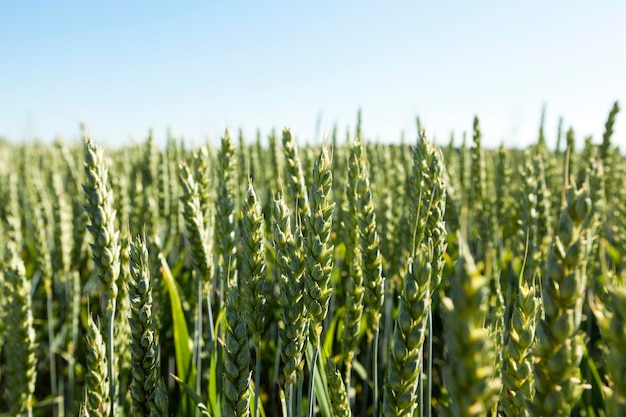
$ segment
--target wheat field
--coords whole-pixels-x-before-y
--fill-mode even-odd
[[[537,140],[525,149],[484,149],[478,117],[470,134],[438,147],[422,132],[411,142],[385,146],[363,138],[360,116],[345,138],[335,130],[322,146],[300,146],[288,129],[252,139],[225,132],[218,146],[188,147],[182,139],[170,137],[163,148],[157,147],[151,133],[143,143],[118,149],[105,148],[83,126],[82,143],[0,143],[0,401],[0,415],[55,416],[210,416],[214,417],[449,416],[626,416],[626,161],[613,134],[619,110],[617,101],[610,110],[602,139],[588,137],[578,149],[574,130],[561,127],[552,135],[539,126]]]

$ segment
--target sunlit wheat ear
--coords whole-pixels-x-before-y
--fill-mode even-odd
[[[141,202],[142,215],[143,223],[139,225],[149,237],[158,235],[158,186],[157,182],[158,172],[158,151],[154,142],[154,138],[152,130],[150,130],[142,152],[143,164],[141,164],[141,181],[142,185]]]
[[[258,413],[261,373],[262,338],[265,329],[268,299],[271,295],[271,289],[265,271],[265,250],[264,237],[265,231],[263,215],[261,205],[253,187],[252,178],[249,178],[242,208],[241,231],[241,250],[239,260],[241,264],[241,276],[239,282],[242,309],[249,335],[252,339],[256,357],[255,372],[255,391],[253,413],[257,417]]]
[[[64,163],[63,181],[66,193],[68,207],[69,227],[70,238],[63,243],[68,245],[69,261],[68,267],[70,271],[80,271],[88,261],[89,252],[86,248],[86,244],[87,226],[89,222],[89,216],[84,208],[85,198],[83,187],[85,183],[85,170],[80,168],[83,166],[84,150],[84,145],[77,144],[72,150],[64,147],[60,147],[60,153]],[[73,153],[77,157],[72,157]]]
[[[158,336],[155,330],[152,294],[152,286],[149,268],[149,260],[147,246],[138,236],[130,247],[130,266],[131,278],[128,292],[131,305],[131,313],[129,320],[131,335],[131,345],[132,361],[131,374],[132,378],[130,387],[133,415],[142,416],[167,416],[167,398],[161,390],[164,390],[161,379],[159,363],[158,344]],[[161,403],[165,400],[165,404],[156,404],[157,395]]]
[[[111,407],[110,414],[114,414],[116,405],[116,388],[117,384],[114,343],[114,324],[116,313],[116,303],[118,294],[119,260],[120,255],[119,232],[114,228],[116,227],[113,192],[109,189],[108,178],[108,171],[102,149],[94,145],[86,134],[84,140],[84,170],[86,178],[86,182],[83,186],[85,201],[84,207],[91,222],[87,228],[94,238],[91,246],[94,263],[101,285],[106,296],[106,309],[107,319],[104,323],[106,327],[109,367],[110,389]]]
[[[362,156],[362,145],[358,138],[351,147],[348,162],[347,178],[345,190],[347,207],[342,208],[344,215],[342,216],[346,250],[346,262],[348,266],[348,275],[345,281],[346,305],[342,343],[342,353],[345,357],[344,361],[346,368],[346,385],[350,385],[350,374],[357,346],[364,306],[363,301],[364,292],[363,283],[363,266],[360,241],[359,216],[361,209],[358,191],[358,183],[362,178],[364,167]]]
[[[540,155],[533,159],[533,166],[535,174],[537,178],[537,188],[538,234],[538,239],[539,251],[541,255],[540,261],[540,265],[544,265],[549,250],[549,246],[552,242],[553,226],[553,218],[551,212],[552,208],[551,203],[552,194],[546,182],[546,169],[544,161]]]
[[[34,395],[37,372],[36,344],[30,293],[31,289],[30,281],[26,279],[24,263],[19,256],[14,242],[9,242],[5,248],[4,273],[4,292],[7,302],[5,316],[3,315],[6,327],[6,338],[4,346],[6,362],[3,372],[5,390],[4,398],[13,415],[17,415],[32,408],[34,404]]]
[[[65,276],[69,272],[71,260],[72,234],[72,229],[71,208],[68,202],[66,190],[64,188],[62,177],[59,172],[54,172],[51,181],[54,197],[52,202],[53,208],[53,234],[52,263],[53,269],[57,274],[62,282]]]
[[[495,200],[496,210],[503,241],[509,246],[511,237],[514,237],[518,226],[517,222],[516,209],[517,204],[514,199],[512,181],[512,158],[510,153],[506,148],[502,142],[498,150],[498,154],[496,162],[495,175],[494,179],[496,199]]]
[[[149,416],[162,417],[166,417],[170,416],[169,411],[169,401],[165,384],[162,378],[159,378],[154,392],[149,405]]]
[[[603,161],[607,161],[612,146],[611,139],[613,135],[614,131],[614,127],[617,115],[621,109],[620,108],[619,102],[616,101],[613,105],[610,111],[609,115],[605,124],[605,131],[604,131],[602,143],[599,148],[600,156]]]
[[[528,150],[525,154],[523,168],[520,169],[520,177],[523,178],[523,186],[517,190],[516,196],[518,200],[519,211],[518,248],[517,252],[524,255],[524,263],[523,274],[525,282],[533,283],[533,279],[539,271],[538,270],[539,265],[538,228],[537,194],[538,188],[537,179],[531,161],[530,153]]]
[[[585,346],[583,335],[579,330],[582,318],[582,308],[587,280],[586,271],[587,258],[591,243],[592,205],[585,185],[579,191],[570,185],[566,195],[566,205],[562,212],[546,266],[546,274],[542,280],[542,298],[545,317],[538,322],[537,333],[538,340],[534,350],[535,399],[527,404],[531,416],[569,416],[585,387],[581,380],[580,363],[582,359]]]
[[[15,242],[15,245],[18,249],[22,247],[23,240],[22,229],[22,222],[20,214],[20,203],[18,193],[18,187],[19,185],[17,175],[11,172],[6,180],[8,184],[4,185],[7,189],[7,194],[4,212],[6,231],[8,240]]]
[[[98,327],[91,316],[89,314],[86,338],[86,362],[85,387],[87,394],[86,410],[89,416],[108,417],[110,414],[109,382],[108,371],[106,349],[102,336]]]
[[[612,140],[614,135],[614,128],[617,116],[621,109],[619,104],[616,100],[612,107],[606,122],[602,143],[599,147],[599,154],[605,174],[605,187],[606,207],[621,207],[624,200],[621,196],[624,187],[622,185],[624,176],[622,159],[619,147],[615,145]],[[607,234],[611,233],[612,226],[604,225],[607,230]],[[612,216],[607,213],[607,217],[611,218]]]
[[[296,218],[305,219],[310,216],[311,211],[304,174],[301,161],[298,152],[297,144],[289,130],[285,128],[282,135],[282,144],[285,162],[285,178],[288,192],[291,197],[291,201],[294,206],[289,206],[295,208],[298,214]]]
[[[285,163],[282,154],[281,147],[276,133],[273,129],[268,138],[269,146],[269,154],[270,152],[269,160],[270,166],[274,168],[274,175],[271,176],[270,181],[270,188],[275,191],[277,191],[282,187],[284,175],[284,167]]]
[[[389,161],[384,168],[387,168],[385,182],[388,186],[381,187],[381,197],[377,201],[380,205],[380,215],[378,220],[380,235],[380,253],[385,266],[385,273],[386,277],[390,278],[390,283],[395,287],[396,278],[400,276],[400,271],[403,266],[399,260],[401,257],[401,246],[405,243],[400,243],[401,239],[400,227],[403,218],[402,209],[403,205],[397,203],[403,198],[403,187],[406,181],[404,168],[402,165],[393,163],[391,151],[387,151]],[[367,307],[370,303],[366,301],[365,304]],[[365,297],[368,296],[366,292]]]
[[[43,193],[43,188],[39,189],[37,199],[32,210],[33,215],[34,237],[34,242],[37,247],[35,261],[36,266],[42,275],[47,291],[51,291],[51,286],[53,277],[52,260],[49,241],[49,231],[47,226],[50,220],[47,217],[46,203]],[[63,277],[60,281],[64,280]]]
[[[246,322],[247,327],[258,355],[261,355],[260,349],[265,327],[267,303],[267,299],[270,295],[270,290],[265,271],[264,222],[260,203],[254,190],[251,180],[249,180],[247,191],[243,207],[243,214],[241,232],[242,243],[240,289],[242,314]]]
[[[179,194],[178,187],[177,162],[174,158],[173,146],[171,136],[166,141],[165,151],[160,154],[159,185],[159,211],[164,227],[164,238],[165,246],[168,247],[173,244],[174,251],[177,243],[178,231],[177,219],[179,218],[178,200]]]
[[[279,328],[279,336],[282,342],[281,355],[284,366],[283,373],[285,380],[285,386],[290,386],[303,377],[303,357],[308,325],[303,297],[303,290],[302,279],[304,272],[304,264],[298,241],[302,238],[296,238],[291,231],[291,226],[289,210],[283,198],[280,197],[274,201],[272,214],[273,228],[273,239],[276,256],[276,264],[279,269],[279,278],[280,286],[279,303],[281,307],[282,324]],[[301,234],[298,228],[295,233]],[[289,389],[285,394],[290,395]]]
[[[446,251],[447,245],[446,241],[447,233],[444,219],[446,199],[446,191],[443,179],[443,166],[441,153],[432,145],[428,142],[425,136],[421,135],[413,153],[413,161],[412,172],[408,182],[408,187],[410,203],[409,222],[411,226],[411,234],[412,244],[411,251],[417,251],[421,244],[425,244],[432,239],[433,263],[434,273],[432,278],[431,293],[435,291],[439,286],[444,263],[443,255]],[[410,256],[416,256],[414,252]]]
[[[75,196],[72,199],[72,212],[73,216],[72,221],[72,239],[71,258],[70,269],[76,271],[80,269],[85,264],[88,257],[87,251],[85,250],[86,244],[87,226],[89,222],[89,217],[83,208],[82,199]]]
[[[128,320],[131,314],[129,294],[128,290],[130,275],[130,262],[129,258],[130,254],[130,245],[129,238],[126,231],[120,241],[120,270],[118,280],[118,293],[116,305],[116,313],[114,331],[114,349],[116,353],[114,362],[116,373],[123,374],[127,376],[130,371],[131,361],[131,350],[128,341],[131,335],[131,332]]]
[[[331,408],[333,412],[333,416],[340,417],[351,417],[352,415],[349,404],[346,389],[340,373],[336,368],[336,365],[333,358],[329,357],[326,361],[326,375],[328,383],[328,391],[330,396]]]
[[[332,224],[332,217],[334,206],[329,197],[332,181],[328,151],[324,148],[315,162],[313,173],[313,180],[309,192],[311,208],[311,216],[305,219],[306,231],[304,248],[305,260],[304,300],[311,323],[312,341],[316,346],[322,331],[322,323],[327,314],[329,302],[332,290],[329,286],[332,263],[333,246],[329,243]]]
[[[504,361],[503,380],[503,389],[501,395],[501,403],[506,415],[517,416],[529,416],[526,406],[526,401],[531,401],[534,396],[534,383],[532,349],[535,339],[535,333],[540,305],[540,299],[536,297],[535,288],[524,282],[519,288],[514,304],[512,315],[508,329],[509,333],[503,356]]]
[[[115,216],[113,196],[108,184],[108,171],[102,149],[94,145],[89,138],[85,137],[84,145],[85,159],[84,167],[86,178],[86,182],[83,186],[85,201],[84,207],[89,217],[90,223],[87,228],[93,237],[94,241],[91,245],[92,255],[102,286],[108,297],[109,303],[116,299],[118,290],[117,285],[117,280],[119,273],[119,234],[115,229]]]
[[[231,141],[228,130],[222,139],[217,161],[217,186],[215,216],[215,252],[219,259],[219,270],[220,288],[226,292],[231,283],[235,280],[237,268],[235,222],[234,212],[235,204],[234,200],[235,196],[233,181],[235,173],[235,162],[234,155],[235,149]]]
[[[223,396],[222,407],[222,416],[227,417],[247,417],[249,413],[250,354],[248,343],[248,335],[244,318],[241,311],[239,288],[235,285],[229,289],[226,302],[226,319],[227,325],[225,341],[224,371],[222,379],[222,392]]]
[[[485,210],[486,176],[484,151],[482,147],[482,135],[478,117],[474,117],[473,125],[472,144],[469,151],[470,159],[470,182],[468,185],[468,197],[469,207],[471,211],[470,215],[480,222],[486,217]],[[486,230],[483,230],[484,222],[477,227],[477,237],[478,241],[477,252],[477,257],[479,260],[483,259],[486,240],[489,236],[486,236]]]
[[[425,339],[427,316],[431,304],[430,289],[432,274],[432,247],[422,246],[419,252],[419,258],[408,260],[408,268],[404,278],[404,285],[400,299],[400,304],[389,352],[389,361],[385,379],[383,399],[383,413],[385,417],[398,416],[410,416],[417,405],[417,380],[422,368],[422,348]]]
[[[211,223],[211,208],[213,205],[213,199],[212,178],[210,170],[211,157],[207,146],[201,146],[194,155],[193,164],[193,179],[194,179],[198,189],[198,197],[200,204],[200,209],[202,213],[204,221],[203,222],[205,226]]]
[[[254,156],[248,153],[248,149],[251,148],[246,142],[242,128],[238,129],[238,144],[235,151],[236,165],[236,171],[234,176],[236,181],[236,193],[237,201],[240,202],[245,198],[246,179],[252,176],[253,162]]]
[[[488,329],[483,326],[487,312],[488,278],[480,274],[467,247],[461,237],[461,254],[456,263],[455,273],[451,278],[450,289],[442,299],[444,326],[444,339],[447,350],[447,363],[444,369],[444,380],[450,396],[451,402],[445,413],[455,417],[484,416],[497,402],[501,387],[501,380],[495,377],[494,367],[496,362],[496,352],[493,340]]]
[[[360,250],[363,266],[364,303],[364,307],[368,325],[368,336],[370,340],[379,328],[381,316],[381,311],[384,300],[384,280],[382,272],[382,257],[380,249],[380,240],[377,231],[377,225],[371,187],[367,176],[365,173],[363,178],[359,180],[357,185],[359,198],[359,203],[360,207],[358,221]]]
[[[185,163],[179,164],[179,179],[183,194],[180,198],[186,231],[186,235],[191,251],[191,258],[194,268],[198,271],[204,282],[210,283],[211,248],[206,230],[206,225],[203,211],[200,199],[200,192],[194,177]]]
[[[626,333],[623,328],[626,321],[626,287],[620,286],[611,290],[607,302],[592,299],[590,304],[597,321],[603,339],[607,347],[604,353],[607,372],[609,376],[609,385],[607,389],[607,401],[606,412],[608,417],[617,417],[626,415],[626,374],[623,370],[626,359]]]
[[[158,152],[156,185],[157,203],[157,231],[159,236],[163,236],[165,240],[168,240],[170,229],[170,212],[169,214],[170,205],[169,198],[175,194],[170,193],[169,184],[170,179],[169,172],[169,166],[166,153],[160,151]]]

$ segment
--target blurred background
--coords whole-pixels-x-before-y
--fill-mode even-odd
[[[415,120],[419,115],[429,137],[446,144],[453,133],[459,144],[464,131],[471,132],[473,115],[480,116],[484,146],[524,146],[536,140],[542,109],[545,104],[547,144],[554,147],[559,117],[563,116],[563,128],[574,127],[580,143],[587,134],[600,141],[604,122],[614,101],[626,99],[626,1],[537,1],[520,2],[480,1],[464,2],[398,1],[292,2],[281,1],[185,2],[126,1],[92,2],[42,1],[3,2],[0,6],[0,136],[12,141],[37,140],[48,142],[61,135],[67,142],[79,138],[79,121],[86,123],[94,140],[112,147],[145,140],[151,127],[157,143],[164,144],[168,131],[192,144],[207,140],[216,144],[225,129],[239,130],[251,141],[259,128],[264,138],[271,129],[290,127],[300,142],[320,142],[337,126],[340,134],[355,123],[358,109],[362,109],[364,134],[370,140],[398,142],[403,132],[407,141],[413,141],[417,132]],[[618,123],[615,143],[625,140]]]

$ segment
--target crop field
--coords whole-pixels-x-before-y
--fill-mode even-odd
[[[559,126],[558,132],[545,132],[542,121],[533,144],[524,149],[484,149],[477,117],[470,133],[437,148],[418,123],[419,137],[394,145],[372,143],[362,136],[360,114],[354,130],[330,133],[322,146],[299,145],[288,129],[251,139],[228,131],[215,146],[190,147],[174,136],[160,149],[151,135],[142,143],[115,149],[104,146],[84,128],[80,144],[0,143],[0,416],[201,416],[224,417],[559,416],[626,417],[626,161],[613,134],[620,108],[616,102],[608,114],[603,137],[576,141],[575,130]]]

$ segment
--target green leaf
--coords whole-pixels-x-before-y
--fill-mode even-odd
[[[325,362],[326,358],[323,350],[320,349],[314,371],[314,378],[315,396],[321,413],[323,417],[332,417],[332,411],[325,370]],[[314,356],[314,350],[312,344],[308,341],[306,349],[306,357],[310,367],[310,365]]]
[[[619,250],[614,246],[610,244],[607,244],[606,251],[611,259],[614,263],[619,264],[621,260],[621,254]]]
[[[188,397],[192,399],[196,406],[200,411],[203,417],[211,417],[206,405],[202,401],[199,395],[187,384],[183,380],[172,374],[171,375],[179,384],[184,390]]]
[[[167,262],[163,256],[159,254],[162,268],[161,268],[166,287],[169,294],[172,311],[173,330],[177,371],[181,380],[190,386],[195,383],[195,367],[192,360],[192,344],[184,314],[178,289]],[[182,404],[183,410],[183,415],[190,415],[187,408],[187,404],[184,400]]]
[[[254,397],[256,396],[254,381],[250,380],[250,383],[248,387],[249,395],[249,410],[253,410]],[[267,417],[261,400],[258,403],[260,417]],[[252,416],[253,414],[254,413],[249,414]]]
[[[337,308],[333,317],[325,334],[323,342],[323,350],[327,352],[332,351],[332,347],[335,341],[336,331],[341,318],[345,315],[346,306],[342,306]]]
[[[605,397],[603,389],[603,383],[598,371],[593,361],[589,358],[587,349],[585,348],[583,357],[580,364],[581,375],[586,379],[589,378],[586,382],[591,385],[591,398],[585,394],[582,395],[581,399],[586,406],[585,408],[595,410],[597,415],[597,411],[605,409]]]
[[[215,416],[221,415],[221,410],[218,393],[219,391],[218,368],[217,364],[218,358],[218,348],[219,338],[216,336],[210,358],[208,389],[208,406]],[[225,319],[225,308],[222,308],[216,318],[215,327],[217,335],[217,330]]]
[[[353,368],[353,369],[356,373],[363,381],[367,381],[368,380],[367,371],[363,365],[356,359],[354,359],[352,364]]]

